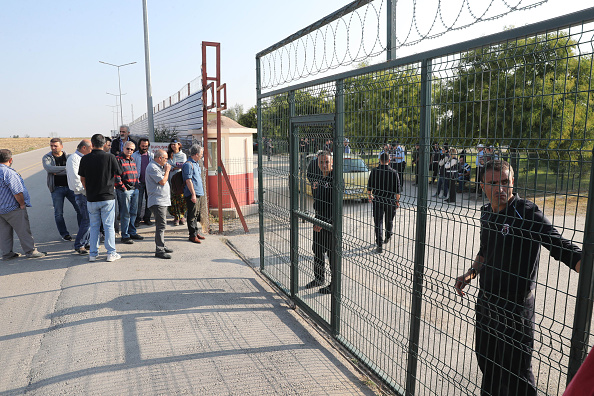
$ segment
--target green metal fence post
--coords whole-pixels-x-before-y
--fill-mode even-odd
[[[588,352],[588,344],[593,307],[594,291],[594,272],[592,266],[594,259],[594,184],[591,177],[589,187],[584,236],[582,258],[580,270],[572,334],[567,377],[567,383],[569,383],[583,362]],[[591,175],[594,175],[594,149],[591,161]]]
[[[262,137],[262,115],[260,93],[261,95],[261,77],[260,58],[256,56],[256,73],[257,95],[257,131],[258,153],[258,201],[259,223],[260,260],[260,270],[264,271],[264,221],[263,196],[264,198],[263,181],[263,165],[262,156],[263,152]],[[205,135],[204,139],[207,143],[207,138]]]
[[[342,240],[342,224],[344,183],[343,172],[344,134],[344,81],[340,79],[336,81],[336,97],[335,124],[333,140],[333,149],[334,153],[333,166],[334,171],[333,186],[333,207],[332,220],[333,228],[332,237],[333,241],[332,268],[332,282],[331,317],[331,327],[334,337],[340,333],[340,312],[341,290],[341,284]]]
[[[388,61],[396,59],[396,44],[397,40],[396,33],[396,6],[397,0],[387,0],[386,9],[387,7],[387,23],[386,27],[387,41],[386,48],[387,46],[387,59]]]
[[[431,59],[424,59],[421,65],[421,80],[420,105],[421,109],[420,120],[420,135],[419,178],[417,198],[417,214],[415,244],[413,284],[410,320],[408,353],[406,387],[406,395],[415,395],[420,329],[420,321],[422,301],[426,235],[428,192],[428,167],[430,140],[431,110]]]
[[[291,121],[295,116],[295,91],[291,90],[288,95],[289,107],[289,159],[290,175],[289,179],[290,215],[290,260],[291,264],[290,281],[290,296],[294,298],[298,290],[298,269],[299,253],[298,255],[299,230],[298,217],[296,213],[299,209],[299,146],[298,127]]]

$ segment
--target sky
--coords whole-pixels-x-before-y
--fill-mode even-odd
[[[142,0],[113,0],[91,1],[69,0],[0,0],[0,35],[0,137],[23,136],[87,137],[97,133],[107,134],[120,124],[119,106],[115,108],[117,98],[106,93],[119,94],[117,68],[99,63],[103,61],[114,64],[138,63],[120,68],[123,117],[125,125],[146,112],[146,91]],[[255,54],[349,3],[344,0],[264,0],[208,2],[200,0],[147,0],[152,91],[154,104],[175,93],[188,83],[200,76],[202,41],[221,42],[221,80],[227,84],[228,105],[243,104],[245,111],[256,103]],[[587,8],[584,1],[548,0],[546,4],[529,11],[518,11],[509,16],[427,42],[412,49],[415,53],[433,46],[447,44],[502,30],[504,26],[520,26]],[[438,0],[399,0],[398,6],[402,11],[415,5],[420,10],[431,10]],[[447,0],[452,9],[466,2],[479,4],[486,0]],[[514,0],[507,3],[526,4],[520,0]],[[209,53],[208,58],[213,59],[215,53]]]

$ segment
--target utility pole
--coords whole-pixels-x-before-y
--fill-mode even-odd
[[[148,131],[149,140],[154,142],[154,130],[153,109],[152,90],[151,86],[150,65],[149,37],[148,34],[148,24],[147,1],[143,0],[143,13],[144,35],[145,57],[146,81],[147,99]]]

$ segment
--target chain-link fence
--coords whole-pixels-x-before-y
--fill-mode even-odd
[[[591,347],[592,293],[592,234],[591,179],[594,126],[592,95],[594,17],[590,10],[468,42],[264,93],[261,89],[262,59],[272,51],[283,51],[281,44],[257,55],[261,258],[261,270],[396,392],[411,394],[484,394],[561,394]],[[464,285],[464,297],[456,293],[456,279],[461,276],[459,285]],[[573,270],[580,259],[580,275]],[[399,180],[400,190],[388,180]]]

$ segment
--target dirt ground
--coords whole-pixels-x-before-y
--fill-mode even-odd
[[[49,151],[49,144],[50,138],[44,138],[0,138],[0,149],[7,149],[11,150],[12,154],[14,155],[30,151],[37,149],[47,147]],[[82,138],[62,138],[63,142],[73,141],[77,141]]]

